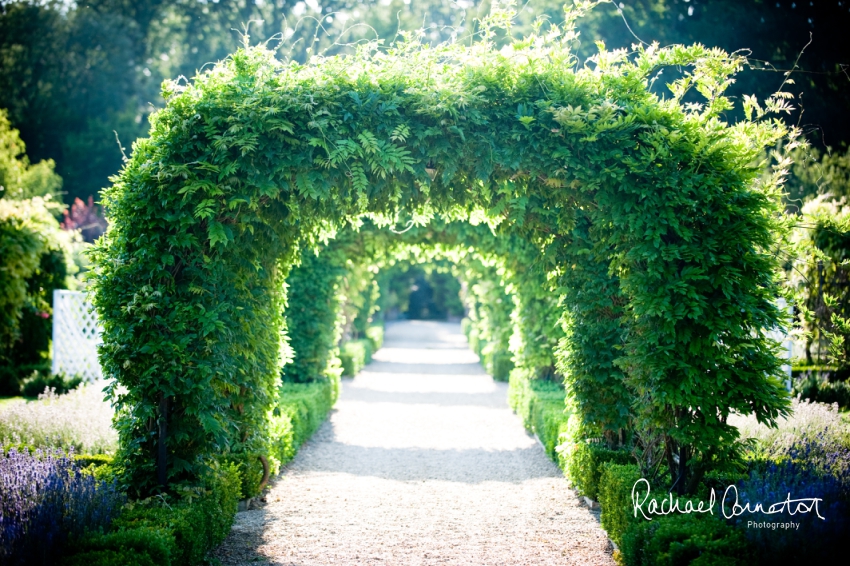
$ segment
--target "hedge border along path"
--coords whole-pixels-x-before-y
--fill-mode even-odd
[[[331,418],[303,448],[270,490],[264,508],[238,514],[231,534],[214,555],[226,566],[241,564],[379,564],[396,565],[465,564],[614,565],[608,540],[594,515],[580,503],[558,469],[506,404],[507,384],[492,381],[469,350],[458,324],[418,321],[388,324],[385,345],[375,356],[375,361],[352,380],[345,380],[338,404]]]
[[[142,494],[158,491],[156,431],[167,421],[166,451],[169,482],[194,483],[214,458],[263,454],[280,377],[284,279],[300,249],[367,214],[384,225],[412,219],[424,222],[436,213],[485,222],[539,246],[553,292],[562,296],[569,331],[557,355],[586,434],[615,438],[634,425],[648,440],[659,437],[698,478],[700,468],[735,456],[735,430],[724,422],[732,410],[770,420],[788,409],[779,361],[765,332],[782,323],[777,307],[779,255],[772,251],[779,233],[781,168],[764,180],[757,156],[790,133],[750,97],[744,104],[748,118],[730,126],[719,117],[733,105],[722,93],[745,60],[701,45],[639,48],[633,53],[603,51],[582,68],[570,51],[577,12],[567,12],[566,22],[500,48],[495,43],[512,14],[498,6],[466,42],[429,47],[414,36],[392,46],[362,45],[354,55],[312,59],[309,63],[281,62],[262,47],[243,49],[187,84],[168,83],[163,90],[168,105],[152,117],[150,138],[137,141],[127,165],[103,195],[111,226],[95,247],[95,305],[104,330],[101,359],[105,374],[114,379],[123,481]],[[669,85],[673,95],[661,99],[650,91],[650,78],[666,65],[681,68],[683,77]],[[765,109],[782,110],[782,96],[767,101]]]

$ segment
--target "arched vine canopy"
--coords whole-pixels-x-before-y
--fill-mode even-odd
[[[96,247],[95,304],[104,329],[101,361],[117,399],[123,478],[142,494],[157,490],[157,432],[167,419],[165,451],[170,482],[194,482],[219,458],[264,453],[281,377],[286,295],[284,280],[304,252],[367,220],[375,227],[440,224],[372,242],[413,241],[476,249],[505,258],[522,288],[543,290],[564,328],[553,353],[580,421],[577,434],[618,443],[629,434],[663,438],[695,472],[734,456],[736,431],[725,422],[731,411],[754,413],[767,422],[787,410],[779,361],[766,332],[782,324],[775,242],[784,229],[779,220],[782,170],[765,176],[759,157],[790,132],[751,99],[744,101],[749,119],[730,126],[722,116],[733,104],[722,93],[744,61],[704,46],[638,47],[632,52],[604,50],[583,66],[572,55],[574,13],[568,12],[566,22],[498,48],[494,41],[498,26],[509,28],[509,15],[496,11],[469,42],[428,47],[414,34],[391,46],[362,44],[353,55],[313,59],[307,64],[279,61],[263,47],[246,47],[186,84],[165,84],[166,107],[152,116],[150,137],[136,142],[131,158],[104,197],[112,224]],[[682,70],[665,98],[650,92],[651,77],[669,65]]]

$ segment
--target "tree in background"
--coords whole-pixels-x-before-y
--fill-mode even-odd
[[[49,0],[45,2],[1,2],[0,8],[0,106],[8,109],[10,122],[19,129],[33,160],[55,159],[57,172],[64,178],[69,204],[74,198],[95,195],[121,167],[122,155],[116,141],[116,134],[127,143],[144,134],[147,128],[144,118],[152,108],[146,102],[158,102],[158,77],[153,83],[145,77],[139,64],[144,52],[144,31],[136,20],[97,2],[71,7],[65,2]]]
[[[786,187],[789,212],[795,213],[800,212],[805,202],[821,195],[828,195],[827,200],[833,200],[850,199],[850,148],[843,152],[835,151],[828,147],[825,152],[815,148],[802,148],[794,151],[795,156],[794,163]]]
[[[466,37],[475,30],[474,20],[490,12],[492,1],[452,0],[267,0],[260,2],[241,0],[174,0],[97,0],[76,4],[55,0],[0,0],[0,107],[8,107],[12,124],[20,130],[34,160],[55,159],[57,172],[64,178],[67,204],[96,194],[122,166],[122,152],[115,136],[126,146],[147,132],[146,116],[163,103],[158,90],[162,80],[190,76],[234,51],[242,42],[246,30],[252,43],[265,42],[278,49],[279,56],[302,62],[314,54],[329,55],[351,51],[359,41],[378,38],[389,42],[402,31],[418,34],[431,43]],[[743,0],[627,0],[600,4],[579,23],[580,36],[577,50],[583,64],[595,54],[597,39],[611,48],[629,48],[633,43],[658,41],[662,45],[699,42],[731,51],[749,49],[754,70],[738,74],[730,95],[755,94],[762,98],[776,91],[786,77],[780,72],[797,67],[786,90],[798,96],[796,104],[804,109],[801,123],[816,144],[838,147],[850,137],[850,42],[842,41],[845,30],[850,29],[850,3]],[[540,18],[561,22],[564,0],[532,0],[522,5],[511,33],[516,36],[529,32]],[[654,88],[662,96],[678,71],[670,67],[655,77]],[[726,116],[736,120],[740,108]]]
[[[452,272],[450,263],[445,260],[435,260],[427,263],[412,265],[394,275],[390,287],[398,294],[400,312],[406,319],[431,320],[445,320],[451,317],[461,317],[463,313],[463,305],[459,296],[461,285]]]
[[[74,287],[73,275],[77,270],[73,256],[78,247],[78,237],[75,232],[62,230],[56,217],[62,213],[63,207],[55,197],[62,185],[62,178],[55,173],[52,159],[32,164],[26,154],[26,145],[20,140],[19,132],[11,127],[4,110],[0,111],[0,395],[19,394],[24,381],[34,372],[48,374],[50,370],[49,350],[52,327],[52,294],[54,289]]]
[[[6,110],[0,108],[0,198],[15,199],[19,200],[35,197],[42,197],[48,199],[55,199],[62,184],[62,178],[54,172],[55,163],[50,159],[31,164],[26,154],[26,147],[20,137],[19,132],[11,127]]]

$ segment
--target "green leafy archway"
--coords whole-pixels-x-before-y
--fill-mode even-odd
[[[447,219],[489,224],[496,239],[519,238],[536,256],[531,271],[563,300],[566,336],[555,354],[584,424],[583,434],[611,439],[634,425],[648,436],[659,434],[695,470],[729,449],[737,434],[725,421],[730,411],[752,412],[770,421],[788,405],[779,380],[780,364],[765,331],[782,323],[775,305],[777,260],[770,250],[781,227],[778,222],[780,173],[765,181],[755,163],[760,153],[787,133],[779,123],[761,119],[728,125],[719,117],[731,104],[721,93],[742,61],[702,46],[640,49],[632,54],[603,52],[582,68],[568,50],[574,35],[567,26],[496,49],[487,21],[479,42],[429,47],[412,40],[385,48],[368,44],[351,56],[282,63],[262,48],[245,48],[187,85],[166,85],[167,107],[153,116],[150,138],[136,142],[131,159],[104,197],[112,225],[96,247],[96,306],[104,328],[101,358],[105,373],[114,379],[124,478],[142,492],[156,491],[157,434],[164,434],[169,481],[193,481],[221,455],[261,454],[280,378],[285,279],[300,251],[364,216],[383,226],[409,218],[420,224],[438,214]],[[650,76],[670,64],[682,67],[685,76],[670,86],[674,96],[663,100],[649,91]],[[705,98],[698,104],[684,102],[693,87]]]

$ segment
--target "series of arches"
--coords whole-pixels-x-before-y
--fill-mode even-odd
[[[164,478],[157,474],[157,448],[169,482],[195,481],[221,455],[261,454],[281,377],[281,344],[286,302],[284,282],[304,250],[318,247],[366,219],[392,238],[375,237],[370,245],[385,246],[389,240],[470,249],[505,258],[522,282],[557,305],[565,334],[552,353],[581,421],[580,435],[621,443],[627,430],[664,437],[668,453],[680,456],[693,478],[727,455],[736,433],[725,421],[731,411],[752,412],[767,421],[788,410],[775,346],[765,333],[783,320],[773,301],[779,293],[775,253],[780,176],[763,181],[756,158],[787,133],[778,121],[744,121],[731,127],[720,118],[730,104],[721,91],[741,62],[718,51],[701,47],[639,50],[634,55],[601,52],[593,64],[579,68],[562,38],[530,37],[499,50],[487,41],[432,48],[415,43],[361,47],[356,55],[315,60],[306,65],[279,62],[262,47],[242,49],[186,86],[166,86],[167,107],[153,115],[150,138],[136,142],[131,158],[104,197],[112,225],[96,247],[95,302],[104,329],[101,359],[105,374],[114,379],[124,480],[143,493],[159,490]],[[647,88],[650,74],[669,64],[685,70],[675,97],[660,99]],[[420,227],[398,237],[384,229],[409,221]],[[689,84],[705,97],[701,105],[685,102]]]

